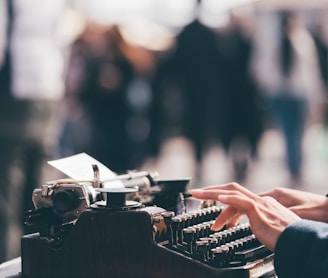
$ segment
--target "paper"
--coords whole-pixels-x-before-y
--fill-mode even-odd
[[[48,165],[49,164],[60,171],[65,174],[69,177],[76,180],[87,181],[94,181],[94,174],[93,170],[92,165],[96,164],[99,169],[99,175],[100,181],[104,181],[112,179],[116,177],[117,175],[107,167],[98,161],[94,158],[85,153],[81,153],[75,155],[60,159],[51,161],[48,161]],[[110,186],[111,187],[125,187],[121,181],[111,181],[110,183],[106,183],[106,187]]]

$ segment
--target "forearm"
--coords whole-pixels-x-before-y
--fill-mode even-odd
[[[279,238],[275,250],[275,267],[279,278],[290,278],[327,277],[328,269],[328,224],[324,223],[307,220],[299,220],[289,225],[284,231]]]
[[[258,194],[261,196],[269,196],[274,198],[280,203],[291,210],[299,216],[304,219],[312,220],[317,221],[328,223],[328,198],[323,195],[282,187],[278,187],[274,189],[266,192]]]
[[[328,198],[325,197],[322,201],[315,204],[304,205],[296,206],[290,208],[291,210],[302,218],[305,219],[317,221],[328,223]]]

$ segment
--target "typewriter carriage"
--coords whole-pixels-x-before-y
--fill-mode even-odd
[[[25,212],[25,223],[29,228],[30,232],[40,232],[42,236],[51,237],[58,241],[62,239],[63,231],[65,235],[68,228],[75,224],[84,211],[92,207],[105,208],[103,207],[119,210],[128,210],[137,208],[143,206],[156,206],[179,213],[185,212],[185,196],[191,178],[175,179],[156,179],[159,173],[144,171],[129,171],[125,174],[119,175],[114,179],[103,181],[99,180],[99,171],[97,166],[91,165],[94,172],[94,179],[91,181],[81,181],[70,179],[63,179],[49,182],[34,190],[32,195],[32,199],[35,209]],[[111,182],[121,180],[124,187],[111,187]],[[121,191],[122,195],[114,191]]]

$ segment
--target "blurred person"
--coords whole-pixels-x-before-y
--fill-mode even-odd
[[[247,176],[247,172],[250,160],[256,158],[258,145],[260,139],[263,131],[263,112],[260,106],[261,100],[255,80],[250,70],[252,56],[253,54],[253,43],[249,33],[247,33],[243,22],[241,18],[231,12],[229,21],[226,26],[220,28],[217,32],[218,49],[221,59],[220,63],[223,65],[224,70],[217,78],[222,80],[225,84],[224,88],[215,100],[211,102],[214,106],[219,104],[219,109],[213,106],[211,110],[217,113],[213,115],[214,125],[217,118],[220,120],[212,128],[217,130],[218,137],[232,163],[233,169],[233,174],[236,180],[242,182]]]
[[[314,41],[316,49],[316,53],[318,58],[320,73],[320,77],[322,78],[325,88],[327,88],[328,84],[328,30],[326,26],[326,20],[323,18],[327,15],[323,15],[319,16],[316,21],[310,29],[310,33]],[[318,16],[317,13],[316,16]]]
[[[227,206],[217,218],[211,229],[215,231],[220,230],[224,227],[230,228],[234,226],[238,223],[242,216],[246,215],[249,221],[251,228],[257,239],[269,249],[274,252],[274,261],[275,271],[279,278],[326,277],[328,269],[328,255],[327,251],[328,245],[328,219],[327,215],[328,203],[327,197],[317,194],[292,189],[282,188],[276,188],[270,191],[259,194],[255,194],[244,187],[236,183],[225,184],[205,187],[201,189],[192,190],[192,196],[196,198],[207,200],[208,199],[217,200]]]
[[[303,153],[303,143],[304,133],[306,126],[320,119],[323,88],[319,75],[319,66],[315,50],[315,46],[311,36],[301,21],[299,15],[286,11],[278,13],[278,40],[277,45],[270,46],[264,45],[264,55],[257,58],[258,67],[256,75],[259,86],[264,93],[268,101],[268,111],[272,116],[273,122],[278,124],[284,138],[286,155],[286,162],[292,185],[300,185],[302,177]]]
[[[165,140],[171,137],[185,135],[183,125],[184,127],[186,108],[185,101],[185,97],[180,87],[180,77],[175,72],[172,58],[174,51],[173,47],[166,50],[161,56],[156,58],[156,64],[153,78],[151,82],[151,86],[153,94],[151,110],[151,130],[150,135],[151,139],[150,141],[151,155],[157,157],[159,154],[161,146]]]
[[[236,17],[232,16],[229,24],[223,28],[213,29],[203,24],[197,17],[201,2],[199,1],[196,11],[196,17],[192,22],[185,26],[177,36],[174,48],[167,54],[167,58],[160,66],[155,81],[155,108],[159,122],[156,126],[158,130],[158,138],[162,139],[171,136],[185,136],[193,144],[196,163],[201,166],[204,155],[213,145],[222,144],[226,153],[232,161],[233,173],[237,180],[242,180],[246,177],[249,159],[256,157],[258,142],[262,133],[262,120],[256,84],[249,70],[253,50],[251,40],[245,33],[240,22]],[[198,179],[202,173],[199,166],[196,175]]]
[[[153,155],[152,150],[151,126],[152,118],[153,93],[151,83],[154,76],[156,65],[155,61],[157,52],[149,46],[142,46],[135,43],[130,43],[125,46],[124,52],[127,58],[131,63],[133,67],[133,77],[128,87],[126,96],[129,109],[129,117],[127,121],[126,127],[131,153],[130,152],[129,165],[130,169],[135,169],[139,168]]]
[[[68,118],[62,140],[71,140],[69,148],[72,153],[84,151],[103,163],[116,172],[122,172],[130,168],[131,147],[127,129],[127,122],[130,116],[130,110],[127,99],[127,90],[135,75],[134,66],[125,54],[127,43],[123,38],[117,25],[106,26],[93,22],[89,22],[84,31],[73,44],[69,62],[66,81],[67,87],[66,97],[68,101]],[[77,110],[78,114],[74,114]]]
[[[65,1],[56,1],[48,0],[36,2],[21,0],[0,1],[1,27],[0,35],[5,39],[0,39],[0,58],[0,86],[0,207],[0,262],[19,256],[20,252],[20,236],[24,233],[23,224],[23,212],[33,208],[32,199],[32,191],[48,179],[43,170],[46,161],[55,157],[61,119],[59,106],[64,92],[63,75],[64,64],[61,49],[61,41],[57,29]]]
[[[323,116],[322,123],[324,131],[326,131],[328,127],[328,86],[328,40],[327,17],[327,12],[323,12],[321,13],[315,13],[315,17],[313,25],[310,29],[311,35],[315,43],[316,49],[316,53],[319,61],[320,77],[322,81],[324,88],[324,93]]]
[[[195,151],[195,158],[198,163],[202,162],[205,147],[212,135],[212,131],[209,127],[217,120],[221,118],[213,119],[211,107],[212,109],[214,104],[216,110],[220,110],[220,102],[212,103],[220,92],[220,88],[223,84],[221,77],[222,66],[217,46],[216,36],[213,30],[206,26],[197,19],[195,20],[189,24],[178,34],[176,44],[176,50],[173,57],[174,71],[179,79],[180,84],[184,95],[185,105],[184,132],[194,145]]]
[[[211,103],[220,92],[222,66],[219,59],[215,32],[196,18],[193,21],[185,26],[176,37],[174,47],[167,54],[166,58],[160,64],[155,77],[154,84],[154,108],[157,121],[152,126],[157,128],[155,136],[158,147],[166,139],[174,137],[183,137],[190,141],[194,151],[193,155],[197,166],[201,165],[206,146],[211,137],[214,138],[214,132],[210,127],[214,125],[214,122],[221,120],[212,118],[212,111],[208,108],[215,106],[215,111],[220,110],[220,103]],[[200,177],[200,167],[197,167],[195,176]]]

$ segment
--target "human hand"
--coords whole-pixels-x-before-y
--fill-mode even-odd
[[[284,206],[290,209],[300,217],[306,219],[325,222],[328,223],[328,198],[322,195],[307,192],[288,188],[279,187],[272,190],[258,194],[261,196],[269,196],[275,199]]]
[[[218,217],[212,227],[213,230],[221,230],[224,226],[231,227],[237,224],[242,215],[247,215],[253,232],[259,241],[263,244],[267,246],[270,250],[274,251],[279,236],[288,225],[300,219],[301,218],[270,196],[260,196],[252,192],[236,183],[230,183],[226,184],[206,187],[201,189],[192,190],[192,196],[199,199],[209,200],[208,199],[221,201],[224,204],[228,205]]]

